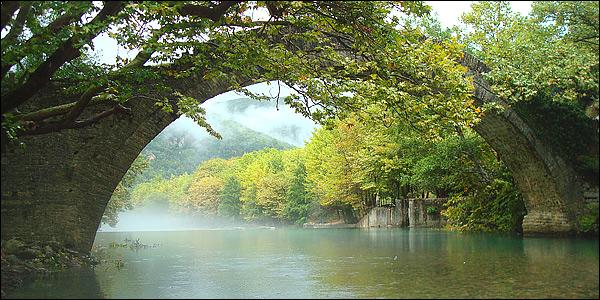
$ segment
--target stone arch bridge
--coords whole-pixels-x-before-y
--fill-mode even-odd
[[[76,249],[86,252],[90,250],[105,208],[116,186],[145,145],[177,117],[164,112],[155,106],[153,101],[139,99],[129,104],[133,114],[129,120],[122,120],[112,116],[90,127],[22,138],[25,148],[12,146],[3,151],[1,159],[1,231],[2,239],[17,237],[27,240],[56,240]],[[497,152],[511,170],[518,186],[524,197],[528,213],[523,222],[523,229],[526,234],[549,234],[574,232],[578,230],[577,216],[583,206],[583,195],[581,183],[574,171],[559,157],[551,152],[514,111],[508,107],[504,112],[486,115],[475,128]],[[190,78],[176,83],[181,89],[203,101],[230,90],[229,86],[219,82]],[[468,54],[460,63],[468,67],[475,80],[475,98],[480,102],[498,101],[481,75],[486,67]],[[47,101],[62,105],[50,97],[37,101]]]

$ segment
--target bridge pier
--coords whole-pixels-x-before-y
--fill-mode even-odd
[[[12,146],[1,156],[2,179],[1,184],[1,236],[3,240],[15,237],[30,241],[43,241],[54,240],[79,251],[88,252],[91,248],[105,208],[116,186],[145,145],[174,120],[173,116],[160,110],[150,101],[139,101],[132,105],[133,117],[128,120],[122,120],[112,116],[91,127],[23,138],[24,147]]]
[[[483,78],[482,74],[489,71],[487,67],[473,56],[466,53],[460,64],[470,69],[467,74],[473,76],[475,90],[474,97],[479,105],[486,103],[496,103],[503,107],[500,111],[490,110],[474,128],[497,153],[502,160],[511,171],[516,185],[522,194],[527,212],[523,222],[523,234],[565,234],[578,232],[579,227],[578,218],[584,209],[583,182],[573,168],[566,163],[561,157],[552,152],[551,148],[539,139],[533,131],[509,105],[496,97],[487,81]]]
[[[541,212],[533,211],[535,212],[530,212],[524,217],[522,225],[524,235],[543,235],[552,234],[557,235],[564,234],[568,234],[576,231],[576,227],[565,213],[559,212]]]
[[[41,135],[25,137],[21,140],[25,146],[9,145],[1,154],[1,239],[19,238],[28,241],[58,241],[71,248],[84,252],[90,251],[103,214],[114,190],[132,163],[146,145],[178,116],[159,109],[153,101],[143,98],[130,101],[127,105],[131,110],[131,117],[124,119],[112,115],[91,126],[79,129],[72,129]],[[215,80],[207,80],[192,77],[174,81],[171,85],[194,96],[201,102],[231,90],[229,83]],[[38,98],[31,107],[20,108],[23,112],[35,110],[35,105],[46,107],[75,101],[66,97],[53,97],[51,92],[44,92],[45,97]],[[98,107],[86,113],[93,116],[107,107]],[[238,82],[246,82],[246,78]]]

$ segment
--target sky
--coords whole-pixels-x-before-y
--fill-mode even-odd
[[[432,7],[432,12],[436,13],[442,25],[446,27],[451,27],[459,24],[459,19],[462,14],[470,10],[471,4],[477,1],[424,1]],[[510,1],[513,10],[522,14],[526,15],[530,12],[531,8],[532,1]]]

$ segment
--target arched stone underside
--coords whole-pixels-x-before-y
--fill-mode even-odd
[[[13,236],[34,240],[56,240],[83,251],[89,251],[104,210],[116,186],[144,145],[165,127],[173,121],[173,117],[153,108],[149,101],[139,101],[132,107],[133,115],[131,121],[118,119],[111,117],[92,127],[24,138],[25,149],[10,149],[2,155],[2,239]]]
[[[175,115],[168,114],[155,107],[152,101],[140,99],[131,103],[132,117],[126,121],[112,116],[88,128],[71,130],[24,138],[25,148],[12,146],[2,154],[1,163],[1,209],[2,239],[17,237],[28,240],[56,240],[82,251],[90,250],[103,213],[113,191],[133,161],[145,146],[150,141],[175,119]],[[583,198],[580,184],[574,172],[537,139],[527,125],[511,110],[507,109],[503,113],[486,115],[476,129],[497,152],[512,171],[517,184],[524,196],[528,213],[523,223],[524,233],[566,233],[577,229],[576,217]],[[174,84],[203,101],[229,90],[224,84],[186,79]],[[497,101],[479,74],[485,67],[475,59],[467,55],[462,63],[469,67],[475,78],[476,88],[475,96],[480,102]]]
[[[491,92],[491,88],[481,74],[490,71],[487,67],[471,55],[466,54],[461,62],[465,66],[469,68],[468,74],[473,76],[475,88],[474,96],[479,104],[490,102],[500,103],[505,109],[498,112],[488,112],[474,128],[497,153],[511,171],[516,184],[523,196],[527,212],[523,222],[523,233],[528,235],[545,234],[565,234],[577,232],[579,227],[578,218],[584,207],[583,183],[572,167],[567,164],[537,137],[532,130],[518,115],[515,111],[500,100]]]
[[[153,100],[139,99],[127,105],[132,111],[131,118],[111,116],[89,127],[21,138],[25,147],[10,146],[1,156],[1,169],[2,173],[1,186],[1,231],[2,239],[17,237],[27,240],[55,240],[80,251],[88,252],[91,248],[104,211],[114,190],[134,160],[148,143],[167,126],[176,119],[176,115],[167,113],[155,106]],[[191,79],[178,81],[174,84],[203,101],[230,90],[229,86],[224,84]],[[47,105],[53,100],[42,99],[38,101]],[[63,103],[50,103],[54,105]]]

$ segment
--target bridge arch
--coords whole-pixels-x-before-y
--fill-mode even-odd
[[[138,154],[155,136],[176,119],[176,115],[167,113],[155,106],[153,101],[140,99],[131,103],[132,116],[127,121],[112,116],[90,127],[22,138],[26,148],[13,147],[2,153],[1,163],[2,173],[1,187],[2,193],[2,239],[17,237],[28,240],[56,240],[76,249],[86,252],[90,250],[103,213],[114,189]],[[578,230],[577,215],[583,204],[583,194],[580,181],[573,170],[538,139],[530,128],[509,106],[503,112],[487,114],[475,128],[500,156],[512,172],[518,187],[523,195],[528,213],[523,222],[524,233],[566,233]],[[172,83],[203,102],[215,96],[231,90],[230,86],[218,81],[197,80],[189,78]],[[461,63],[468,67],[475,80],[475,97],[479,103],[490,102],[499,102],[481,75],[486,70],[485,66],[472,56],[466,54]],[[246,85],[256,82],[245,80]]]

